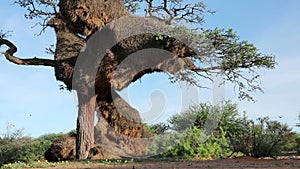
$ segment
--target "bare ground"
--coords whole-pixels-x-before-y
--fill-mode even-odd
[[[257,159],[249,157],[242,157],[235,159],[223,159],[217,160],[197,161],[179,162],[161,161],[145,161],[128,164],[107,165],[94,163],[95,164],[85,164],[73,166],[72,165],[63,167],[55,167],[52,169],[64,168],[75,169],[79,168],[88,169],[99,169],[97,168],[104,169],[197,169],[224,169],[228,168],[241,169],[253,169],[257,168],[262,169],[300,169],[300,159],[281,159],[277,160],[273,159]]]

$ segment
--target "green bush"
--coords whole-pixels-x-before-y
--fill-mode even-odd
[[[195,126],[199,129],[208,128],[210,121],[212,125],[216,127],[215,134],[217,134],[225,131],[227,138],[232,133],[238,132],[242,132],[243,128],[243,121],[239,114],[238,110],[237,105],[230,102],[224,102],[224,104],[219,106],[214,106],[210,104],[203,104],[191,106],[188,111],[172,116],[168,121],[170,128],[175,131],[180,133],[187,129]],[[211,130],[206,132],[212,132]]]
[[[66,134],[50,134],[44,135],[36,139],[29,137],[23,135],[23,130],[15,130],[11,132],[11,128],[12,127],[8,126],[8,130],[6,134],[1,138],[0,139],[0,166],[4,164],[19,162],[25,162],[25,163],[44,159],[44,154],[46,151],[51,145],[53,141],[57,140],[57,139]]]
[[[180,140],[180,142],[176,145],[172,147],[169,151],[165,152],[164,156],[173,157],[181,157],[189,159],[216,159],[224,157],[226,157],[231,154],[230,148],[229,150],[227,141],[225,137],[226,133],[222,132],[221,134],[217,135],[206,136],[205,133],[198,128],[194,126],[193,128],[188,131],[187,130],[186,136],[184,139]]]
[[[296,135],[286,124],[281,124],[280,122],[271,120],[267,117],[257,119],[258,123],[254,123],[254,121],[250,120],[245,116],[243,120],[243,132],[238,132],[234,133],[229,137],[230,143],[232,147],[234,152],[242,152],[243,154],[257,158],[262,157],[272,157],[280,155],[281,151],[291,147],[288,146]]]
[[[164,153],[163,156],[172,157],[197,158],[203,159],[216,158],[229,156],[236,152],[237,153],[242,153],[248,156],[257,157],[271,157],[279,155],[283,151],[291,151],[300,149],[300,140],[297,136],[288,126],[277,121],[273,121],[266,117],[264,118],[258,118],[258,123],[254,123],[254,120],[249,120],[245,113],[244,116],[239,116],[237,105],[230,102],[224,102],[226,103],[220,106],[215,106],[208,104],[202,104],[190,107],[188,111],[173,116],[165,123],[156,124],[156,125],[152,127],[158,131],[163,131],[162,133],[167,131],[177,133],[185,133],[186,137],[177,138],[177,144]],[[213,130],[215,126],[217,128],[213,131],[206,131],[202,129],[207,129],[207,122],[212,122],[213,129],[208,128],[208,130]],[[169,138],[165,141],[168,143],[175,140],[175,136]],[[167,145],[159,145],[165,149]],[[209,137],[205,136],[209,133]]]
[[[36,156],[35,154],[36,148],[36,144],[32,138],[28,137],[24,137],[16,138],[12,137],[8,138],[9,137],[5,137],[1,139],[0,140],[0,145],[1,143],[0,152],[0,166],[1,164],[12,163],[18,161],[28,162],[32,160],[36,160]]]
[[[172,116],[168,121],[168,123],[164,123],[156,124],[153,128],[163,132],[167,131],[171,131],[178,134],[181,133],[185,134],[185,137],[179,138],[178,143],[163,154],[163,156],[172,157],[196,158],[199,159],[212,159],[229,156],[232,153],[228,143],[227,138],[230,132],[237,131],[241,130],[241,126],[242,121],[238,115],[237,105],[229,102],[225,102],[225,104],[221,106],[213,106],[209,104],[203,104],[192,106],[185,112]],[[215,131],[208,131],[213,129],[207,128],[211,123],[213,127],[217,127]],[[169,137],[170,141],[166,141],[167,143],[174,142],[174,137]],[[208,129],[207,131],[202,129]]]

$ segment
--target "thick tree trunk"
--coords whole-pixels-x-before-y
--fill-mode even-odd
[[[77,127],[76,150],[76,158],[79,159],[85,159],[89,156],[89,152],[92,147],[94,143],[94,118],[95,114],[96,96],[90,97],[92,98],[86,97],[82,96],[84,95],[78,94],[78,101],[79,105],[78,110]]]
[[[98,144],[102,149],[102,154],[106,154],[110,157],[112,156],[115,158],[133,156],[142,156],[145,152],[145,145],[135,141],[134,138],[146,138],[154,136],[143,124],[138,111],[130,106],[115,92],[111,93],[111,89],[107,89],[101,93],[104,95],[95,95],[91,97],[88,97],[84,94],[78,93],[78,116],[77,120],[76,153],[76,158],[80,160],[86,159],[91,156],[91,148]],[[95,127],[94,125],[94,118],[96,109],[98,121]],[[105,153],[109,151],[109,154]]]
[[[96,143],[100,145],[104,150],[108,151],[117,156],[122,157],[131,157],[144,156],[149,149],[143,143],[141,138],[148,138],[154,135],[145,127],[137,110],[133,108],[116,93],[114,91],[110,96],[103,98],[99,97],[97,100],[98,106],[98,110],[97,114],[98,122],[95,128],[95,139]]]

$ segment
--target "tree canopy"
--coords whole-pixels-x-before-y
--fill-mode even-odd
[[[180,31],[176,31],[176,33],[181,32],[190,40],[194,43],[192,47],[203,44],[203,39],[212,46],[202,46],[196,51],[198,55],[192,52],[183,53],[181,58],[185,58],[189,68],[185,70],[185,73],[179,72],[175,78],[182,80],[186,80],[193,84],[200,79],[195,76],[210,78],[216,72],[220,72],[224,75],[224,79],[233,83],[238,87],[241,99],[253,99],[250,92],[257,91],[261,91],[258,73],[256,71],[260,68],[274,68],[275,62],[273,56],[260,53],[258,49],[252,44],[247,41],[243,40],[231,29],[226,30],[217,28],[212,30],[203,30],[200,25],[203,24],[205,15],[215,12],[207,9],[206,5],[202,2],[192,3],[181,0],[172,1],[164,0],[160,2],[152,0],[136,0],[112,1],[108,4],[102,5],[105,1],[91,1],[95,5],[89,5],[87,11],[85,2],[78,0],[74,5],[70,5],[68,0],[19,0],[15,2],[28,11],[24,16],[29,19],[37,19],[40,23],[43,29],[49,25],[49,19],[54,16],[64,16],[79,30],[69,30],[82,36],[89,36],[98,29],[109,23],[113,20],[125,15],[129,15],[125,8],[129,11],[134,14],[137,10],[144,11],[146,16],[156,18],[161,21]],[[17,50],[6,39],[2,38],[1,44],[5,44],[11,47],[6,53],[8,59],[18,64],[27,64],[51,66],[55,67],[58,63],[48,60],[25,60],[9,57]],[[165,41],[161,48],[166,48],[165,46],[173,40],[171,36],[161,40]],[[199,28],[195,30],[185,26],[185,22],[196,25]],[[99,21],[104,18],[109,18],[105,21]],[[109,9],[104,10],[99,10],[104,7]],[[122,50],[130,50],[131,47]],[[87,15],[85,18],[80,15]],[[125,4],[123,9],[123,2]],[[122,9],[116,9],[118,7]],[[107,15],[106,17],[101,15]]]

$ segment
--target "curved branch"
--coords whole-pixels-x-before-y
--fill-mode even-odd
[[[18,65],[28,65],[41,66],[45,66],[56,67],[60,64],[57,61],[48,59],[33,58],[29,59],[22,59],[15,56],[14,55],[17,51],[17,47],[11,42],[8,40],[1,38],[0,39],[0,46],[5,45],[9,47],[9,49],[5,52],[1,52],[6,58],[9,61]]]

